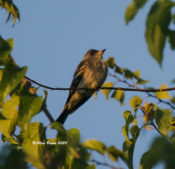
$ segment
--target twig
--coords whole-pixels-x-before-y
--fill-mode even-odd
[[[53,117],[52,117],[47,108],[45,104],[42,106],[42,109],[45,114],[51,123],[55,122],[54,121]]]
[[[153,98],[158,99],[159,102],[162,103],[169,105],[172,109],[175,109],[175,106],[174,106],[170,103],[164,100],[160,99],[159,99],[155,96],[149,93],[147,93],[147,95]]]
[[[165,137],[165,136],[158,128],[153,121],[152,119],[151,122],[149,124],[153,126],[158,133],[162,136]],[[143,106],[140,106],[141,109],[144,115],[147,116],[147,114]]]
[[[131,88],[115,87],[98,87],[93,89],[91,88],[69,88],[53,87],[47,86],[37,82],[36,81],[29,78],[30,77],[25,76],[25,78],[31,82],[36,84],[40,86],[41,87],[52,90],[98,90],[100,89],[105,90],[107,89],[112,90],[116,90],[131,91],[146,92],[158,92],[171,91],[175,90],[175,87],[170,88],[158,89],[147,89]]]
[[[154,95],[148,92],[151,92],[146,89],[146,92],[145,92],[148,96],[153,98],[158,99],[159,102],[162,103],[166,104],[172,108],[173,109],[175,109],[175,106],[174,106],[170,103],[169,102],[158,98]],[[134,89],[135,86],[129,83],[125,80],[120,79],[120,78],[115,75],[111,74],[108,74],[111,76],[117,79],[118,81],[123,83],[129,86],[129,87],[133,87]],[[164,90],[165,91],[163,88],[162,91]],[[170,88],[169,89],[173,89],[171,88]],[[165,88],[167,89],[169,88]],[[157,90],[156,88],[155,90]]]
[[[105,162],[100,162],[93,159],[89,162],[92,162],[98,165],[104,166],[108,167],[112,169],[121,169],[123,168],[118,168],[109,164]]]

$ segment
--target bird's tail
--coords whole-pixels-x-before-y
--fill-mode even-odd
[[[58,117],[56,121],[62,124],[63,125],[69,114],[69,112],[67,110],[67,106],[65,106],[62,112],[59,117]]]

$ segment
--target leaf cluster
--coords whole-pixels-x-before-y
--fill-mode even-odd
[[[173,13],[173,9],[175,5],[175,2],[171,0],[158,0],[153,3],[153,4],[147,16],[146,23],[145,33],[145,37],[147,44],[148,49],[151,55],[159,64],[160,65],[162,65],[163,57],[163,53],[167,38],[169,43],[172,50],[174,50],[175,48],[175,43],[174,39],[175,35],[175,31],[174,30],[170,28],[170,24],[174,24],[174,19],[175,14]],[[141,8],[145,6],[148,0],[132,0],[132,1],[125,11],[125,20],[127,24],[132,20],[133,20]]]

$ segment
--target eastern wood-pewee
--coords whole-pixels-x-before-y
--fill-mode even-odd
[[[76,69],[73,78],[70,88],[87,88],[94,89],[101,86],[104,82],[106,78],[108,70],[106,65],[102,57],[105,50],[106,49],[99,51],[94,49],[90,49],[85,55],[84,57]],[[93,90],[70,90],[66,103],[62,112],[56,121],[61,122],[59,123],[64,124],[65,120],[67,119],[68,115],[72,113],[77,109],[90,98],[95,91]]]

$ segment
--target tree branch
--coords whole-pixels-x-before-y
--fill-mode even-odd
[[[43,111],[51,123],[55,122],[54,121],[53,117],[52,117],[47,108],[46,105],[43,105],[42,108]]]
[[[162,136],[165,137],[165,136],[158,128],[153,121],[152,119],[150,124],[149,122],[149,125],[152,125],[157,132]],[[146,114],[144,107],[142,106],[140,107],[144,115],[147,116],[147,112]]]
[[[144,91],[148,96],[154,98],[154,99],[158,99],[159,102],[162,103],[166,104],[172,108],[173,109],[175,109],[175,106],[174,106],[170,103],[169,102],[158,98],[154,95],[148,92],[150,92],[150,91],[146,89],[145,90],[147,91]],[[111,76],[118,80],[118,81],[123,83],[130,87],[134,88],[135,86],[129,83],[125,80],[120,79],[120,78],[113,74],[108,74]],[[172,88],[166,88],[166,92],[167,91],[171,91],[167,89],[174,89]],[[164,89],[161,91],[158,92],[162,92],[164,90],[165,91]],[[161,90],[159,89],[154,89],[157,90]],[[158,91],[154,91],[152,92],[156,92]]]
[[[97,165],[105,166],[110,168],[113,169],[121,169],[123,168],[118,168],[109,164],[105,162],[100,162],[93,159],[89,162],[92,162],[96,164]]]
[[[93,88],[69,88],[53,87],[47,86],[37,82],[36,81],[29,78],[30,77],[25,76],[25,78],[29,81],[38,85],[41,87],[46,88],[44,89],[55,90],[98,90],[100,89],[105,90],[107,89],[112,90],[116,90],[131,91],[146,92],[159,92],[170,91],[174,91],[175,89],[175,87],[170,88],[158,89],[147,89],[131,88],[115,87],[100,87],[92,89]]]

